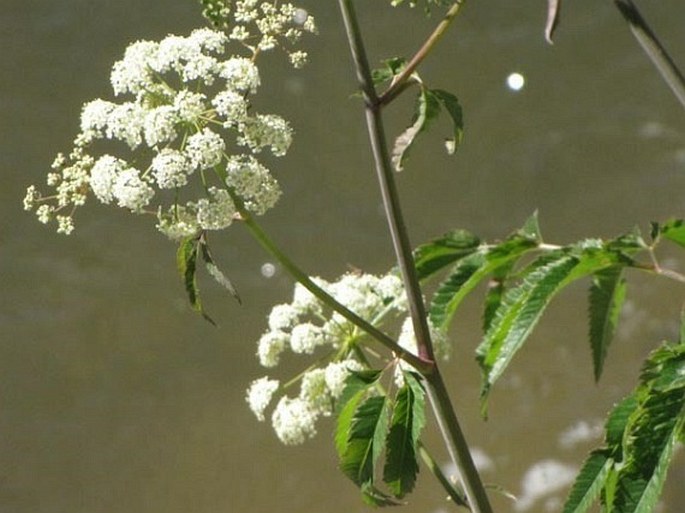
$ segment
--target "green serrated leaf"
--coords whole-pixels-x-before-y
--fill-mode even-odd
[[[235,287],[225,274],[219,269],[214,260],[207,242],[203,235],[199,240],[199,246],[207,272],[222,286],[229,291],[230,294],[236,299],[239,304],[242,304],[241,299]]]
[[[589,334],[593,358],[594,374],[596,382],[600,379],[605,359],[616,328],[626,292],[626,283],[623,277],[623,267],[615,266],[600,271],[594,275],[589,292],[589,323],[590,327]]]
[[[346,446],[342,452],[342,457],[340,461],[340,467],[344,474],[360,487],[366,483],[373,483],[375,462],[384,450],[388,423],[388,410],[386,396],[372,396],[361,402],[355,410],[349,430]]]
[[[660,226],[659,228],[661,236],[672,241],[681,246],[685,247],[685,222],[681,219],[673,219],[675,220],[670,220]]]
[[[630,418],[637,409],[638,403],[636,394],[631,394],[619,402],[612,410],[609,415],[605,425],[605,440],[607,445],[612,451],[614,459],[618,460],[622,459],[622,447],[628,422]]]
[[[586,460],[575,481],[568,498],[564,506],[563,513],[585,513],[598,498],[606,482],[608,476],[614,464],[614,462],[606,450],[597,450],[592,452]]]
[[[440,329],[447,330],[452,319],[458,307],[466,296],[486,277],[504,267],[511,265],[528,251],[535,248],[537,244],[529,239],[515,235],[499,245],[481,248],[458,261],[451,273],[439,286],[433,297],[429,307],[429,316],[432,323]]]
[[[443,269],[448,265],[472,253],[477,250],[480,244],[480,239],[466,230],[455,230],[440,237],[420,246],[415,250],[413,255],[418,279],[423,280],[435,273]]]
[[[449,92],[442,90],[436,89],[431,91],[438,99],[452,120],[453,128],[453,134],[448,147],[448,153],[453,154],[462,143],[464,132],[463,113],[462,108],[457,97]]]
[[[439,115],[440,109],[440,102],[434,92],[422,86],[418,95],[414,115],[410,126],[401,134],[396,138],[392,152],[391,160],[396,171],[400,171],[404,168],[404,164],[410,150],[419,134],[427,129],[430,123]]]
[[[401,504],[388,495],[379,490],[370,483],[366,483],[361,486],[362,497],[363,501],[369,506],[376,507],[397,506]]]
[[[198,238],[189,238],[181,241],[177,253],[177,269],[182,278],[189,302],[192,308],[199,313],[209,322],[214,325],[216,324],[205,312],[202,305],[197,284],[196,276],[198,249]]]
[[[418,450],[417,444],[420,433],[425,423],[425,399],[423,389],[417,379],[410,373],[405,373],[405,384],[398,392],[393,412],[391,425],[387,440],[387,447],[386,462],[384,467],[383,478],[389,489],[396,498],[401,498],[413,490],[419,469],[417,460]]]

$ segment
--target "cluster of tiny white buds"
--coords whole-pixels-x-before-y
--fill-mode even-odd
[[[135,213],[157,214],[157,228],[173,240],[194,235],[201,230],[217,230],[227,228],[237,216],[233,198],[238,197],[245,209],[260,216],[277,204],[281,191],[270,171],[254,157],[265,148],[278,157],[287,154],[294,133],[286,120],[274,114],[251,114],[249,96],[256,94],[261,82],[259,70],[254,61],[259,52],[254,47],[250,57],[229,53],[231,38],[223,32],[199,28],[186,37],[171,35],[158,42],[138,41],[131,44],[112,68],[111,81],[115,96],[132,95],[133,99],[115,102],[98,98],[83,105],[79,132],[70,155],[58,155],[47,178],[47,184],[56,190],[54,195],[42,195],[35,186],[30,186],[23,201],[25,210],[34,210],[41,223],[56,221],[58,233],[70,233],[74,226],[72,216],[76,207],[83,205],[90,191],[101,203],[118,205]],[[238,25],[249,18],[249,22],[263,26],[265,37],[285,36],[285,32],[301,25],[296,18],[300,11],[290,4],[273,5],[269,2],[236,2],[232,11],[229,2],[217,1],[213,8],[233,16]],[[116,153],[117,144],[107,143],[108,154],[93,156],[89,153],[101,139],[123,143],[123,153]],[[190,189],[191,182],[200,182],[205,195],[182,202],[182,191]],[[228,156],[226,135],[231,135],[235,144],[244,147],[247,154]]]
[[[275,306],[268,317],[268,329],[259,340],[257,346],[257,356],[262,366],[272,368],[278,365],[283,354],[288,351],[298,355],[312,355],[318,351],[327,351],[328,355],[322,361],[327,363],[310,367],[301,377],[300,394],[296,397],[282,396],[272,415],[273,428],[280,440],[287,444],[301,443],[316,433],[315,423],[318,418],[332,413],[336,399],[341,395],[350,372],[365,368],[352,349],[362,341],[363,333],[356,326],[337,313],[330,312],[328,308],[303,286],[298,284],[295,288],[292,302]],[[375,326],[379,326],[392,316],[407,314],[406,296],[400,277],[391,273],[380,277],[368,274],[348,273],[336,281],[329,283],[319,278],[312,278],[316,285],[324,289],[336,300]],[[252,387],[248,391],[248,402],[258,418],[263,418],[262,403],[254,399],[256,393]]]

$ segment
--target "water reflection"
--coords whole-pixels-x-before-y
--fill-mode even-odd
[[[55,153],[71,143],[81,102],[107,93],[107,70],[129,40],[184,33],[201,21],[189,0],[151,1],[7,1],[0,21],[3,73],[0,77],[0,163],[6,181],[0,191],[0,401],[0,510],[16,513],[66,512],[215,513],[220,511],[345,512],[367,511],[346,480],[338,476],[327,428],[306,448],[284,448],[275,441],[269,426],[256,423],[244,403],[244,386],[259,374],[253,344],[264,328],[267,308],[290,297],[292,284],[239,228],[217,241],[215,255],[237,286],[246,306],[239,307],[217,287],[202,281],[206,307],[222,326],[214,330],[187,309],[174,269],[174,249],[146,222],[103,207],[87,209],[77,232],[68,239],[55,236],[19,210],[25,186],[42,178]],[[445,156],[438,136],[416,150],[400,182],[413,239],[417,242],[458,225],[490,238],[502,237],[538,208],[549,242],[566,242],[582,236],[609,236],[682,211],[685,122],[681,112],[609,4],[580,0],[567,10],[553,50],[542,43],[540,2],[496,2],[468,5],[456,28],[426,72],[438,86],[457,92],[466,110],[466,142],[455,158]],[[557,506],[571,469],[577,468],[594,442],[595,424],[635,382],[642,357],[662,339],[674,337],[683,290],[631,275],[630,300],[600,388],[593,385],[584,324],[585,291],[571,290],[559,299],[492,399],[488,424],[478,418],[478,378],[471,352],[478,340],[479,309],[466,304],[455,332],[456,354],[445,373],[462,413],[468,438],[481,450],[487,478],[520,495],[526,511],[540,512]],[[265,81],[268,97],[295,126],[298,134],[291,155],[278,171],[285,193],[281,206],[264,223],[310,273],[332,279],[352,265],[378,273],[393,265],[362,125],[336,11],[311,0],[304,5],[317,16],[322,33],[312,52],[312,66],[293,78]],[[398,44],[407,53],[430,24],[400,12],[401,42],[390,36],[396,32],[382,2],[364,5],[364,13],[376,17],[379,33],[369,35],[373,59],[395,55]],[[685,4],[671,0],[652,7],[647,14],[676,54],[685,55]],[[451,510],[424,470],[419,491],[411,499],[411,511]],[[684,501],[682,462],[673,472],[665,500],[675,508]],[[515,69],[526,70],[525,94],[510,94],[501,81]],[[407,123],[407,110],[390,116],[389,132],[396,133]],[[511,511],[511,501],[494,495],[497,511]],[[551,496],[537,487],[542,482],[559,488]],[[440,446],[433,432],[426,442]]]

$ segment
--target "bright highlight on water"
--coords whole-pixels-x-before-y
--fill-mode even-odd
[[[521,74],[517,72],[509,74],[506,80],[507,86],[510,90],[515,91],[520,91],[525,85],[525,77]]]

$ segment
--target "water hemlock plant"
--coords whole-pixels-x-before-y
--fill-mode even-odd
[[[465,297],[482,293],[483,335],[474,355],[482,373],[481,410],[487,416],[488,398],[557,295],[571,284],[584,281],[588,291],[588,333],[595,380],[600,380],[628,290],[626,271],[631,269],[685,283],[685,277],[659,262],[661,245],[685,248],[685,222],[675,219],[651,223],[647,235],[636,228],[612,239],[588,238],[565,245],[545,242],[535,213],[502,241],[488,242],[460,227],[414,248],[409,241],[395,182],[396,171],[411,170],[410,150],[430,133],[437,116],[444,115],[451,127],[444,148],[453,155],[463,142],[464,117],[457,93],[433,86],[419,71],[464,6],[462,0],[390,0],[387,7],[410,7],[437,19],[435,27],[413,56],[389,56],[377,70],[369,66],[354,0],[338,1],[363,113],[395,253],[386,273],[347,272],[332,281],[306,274],[268,235],[255,219],[275,208],[281,192],[275,173],[265,165],[264,154],[284,159],[295,134],[288,121],[276,113],[254,111],[253,100],[261,85],[260,58],[264,52],[280,51],[295,70],[307,64],[306,38],[317,33],[313,13],[290,3],[249,0],[201,0],[200,7],[210,26],[157,41],[134,41],[113,66],[110,78],[114,99],[93,99],[82,106],[79,132],[70,151],[58,154],[46,179],[50,194],[30,185],[23,203],[43,224],[54,223],[58,233],[71,234],[79,208],[90,198],[153,218],[157,230],[177,244],[177,268],[191,307],[212,323],[202,304],[196,276],[201,267],[239,301],[238,293],[213,256],[209,240],[232,225],[242,225],[294,278],[292,301],[274,306],[254,352],[267,373],[247,384],[246,401],[260,423],[270,421],[276,436],[286,445],[299,445],[316,435],[319,418],[335,417],[334,447],[342,474],[352,482],[365,502],[377,507],[403,504],[416,485],[420,469],[425,468],[442,486],[455,507],[481,513],[493,511],[441,374],[440,363],[451,354],[450,327]],[[606,513],[644,513],[655,509],[675,451],[685,436],[685,320],[678,339],[656,347],[644,363],[635,388],[606,418],[604,442],[587,457],[563,508],[563,513],[584,513],[598,503]],[[615,1],[617,7],[677,97],[684,91],[682,75],[630,0]],[[450,459],[459,473],[457,482],[446,477],[422,441],[430,408]],[[403,93],[415,95],[415,110],[405,129],[388,142],[384,135],[383,115]],[[276,372],[283,353],[293,353],[302,361],[301,372],[283,379]],[[559,23],[561,0],[548,1],[547,40]],[[422,288],[433,281],[430,296]]]

